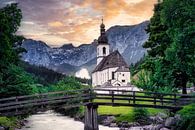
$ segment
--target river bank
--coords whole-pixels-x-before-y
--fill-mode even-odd
[[[43,112],[39,112],[28,117],[24,119],[18,120],[17,119],[17,124],[13,130],[62,130],[83,130],[84,126],[84,124],[82,121],[76,120],[73,118],[68,117],[50,110],[50,111]],[[180,118],[179,114],[173,117],[169,117],[163,113],[159,113],[158,115],[151,117],[150,116],[150,121],[147,125],[143,125],[137,122],[128,122],[124,121],[120,122],[116,122],[116,117],[111,115],[104,115],[99,116],[99,124],[100,122],[99,129],[102,130],[170,130],[171,126],[175,125]],[[7,130],[5,129],[0,129],[3,130]]]

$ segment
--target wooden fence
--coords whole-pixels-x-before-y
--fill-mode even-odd
[[[19,115],[29,111],[34,112],[44,109],[50,109],[55,108],[61,106],[68,108],[77,107],[84,105],[90,104],[92,103],[96,105],[102,105],[121,106],[144,107],[154,108],[167,109],[177,109],[175,110],[182,108],[183,105],[193,102],[195,102],[195,95],[172,94],[165,93],[143,92],[134,91],[118,90],[95,89],[83,89],[79,90],[64,91],[56,92],[52,92],[48,93],[31,95],[6,98],[0,99],[0,115]]]

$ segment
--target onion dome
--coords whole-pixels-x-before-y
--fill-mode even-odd
[[[103,18],[102,21],[102,22],[100,26],[100,35],[98,39],[98,44],[108,44],[108,40],[105,32],[105,26],[103,22]]]

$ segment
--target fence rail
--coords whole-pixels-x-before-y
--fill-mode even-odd
[[[62,105],[67,108],[78,107],[82,105],[87,105],[88,103],[92,103],[98,105],[124,106],[141,107],[159,108],[164,109],[177,109],[181,108],[184,103],[186,103],[195,102],[195,95],[187,95],[181,94],[165,93],[143,92],[136,91],[118,90],[93,89],[82,89],[78,90],[75,90],[55,92],[51,92],[42,94],[38,94],[32,95],[22,96],[7,98],[0,99],[0,115],[8,115],[10,114],[15,115],[23,113],[29,109],[34,107],[49,108],[54,108]]]

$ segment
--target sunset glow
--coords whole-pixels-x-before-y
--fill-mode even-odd
[[[1,7],[13,2],[18,2],[23,14],[23,19],[18,34],[24,35],[27,38],[31,38],[37,40],[41,40],[45,42],[51,46],[60,46],[66,43],[72,43],[76,46],[83,44],[88,44],[98,37],[99,33],[99,26],[102,17],[104,17],[104,21],[107,29],[112,26],[117,25],[128,25],[137,24],[150,19],[153,14],[153,7],[157,0],[1,0],[0,3]]]

